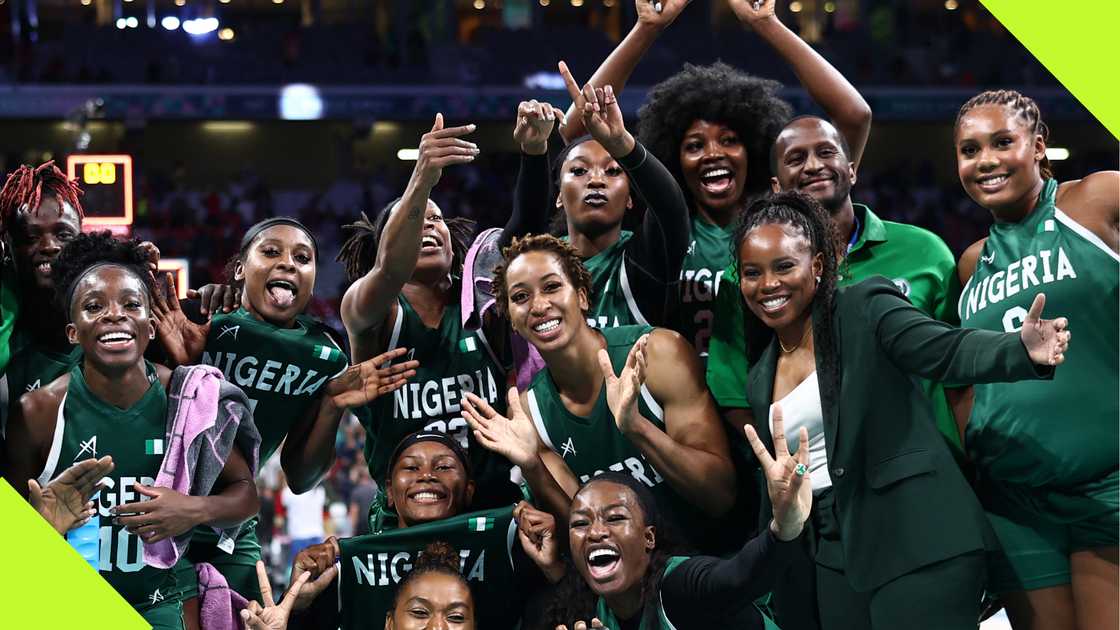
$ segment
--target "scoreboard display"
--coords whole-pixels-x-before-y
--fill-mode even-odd
[[[184,258],[161,258],[158,267],[158,274],[157,280],[162,286],[166,273],[170,272],[174,274],[177,288],[178,297],[185,300],[187,291],[190,286],[189,261]]]
[[[122,154],[94,155],[75,154],[67,157],[67,175],[72,179],[76,179],[84,192],[81,202],[85,212],[83,226],[85,230],[110,229],[127,232],[133,221],[133,165],[131,156]]]

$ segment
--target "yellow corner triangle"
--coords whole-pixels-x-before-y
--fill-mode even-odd
[[[1055,3],[1050,0],[981,0],[982,4],[1056,77],[1066,89],[1116,137],[1120,139],[1120,102],[1113,69],[1116,57],[1115,28],[1120,21],[1120,3],[1115,0],[1084,0],[1073,3]]]
[[[150,630],[150,625],[105,581],[19,495],[6,480],[0,478],[0,514],[4,515],[5,535],[0,536],[0,553],[9,569],[0,573],[0,602],[4,628],[111,628],[115,630]]]

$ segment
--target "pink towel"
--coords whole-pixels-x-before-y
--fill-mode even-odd
[[[243,626],[239,613],[248,606],[248,600],[230,588],[224,576],[208,562],[195,565],[198,581],[199,617],[201,630],[241,630]]]

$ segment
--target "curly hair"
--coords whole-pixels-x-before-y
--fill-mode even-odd
[[[148,268],[148,254],[141,246],[141,241],[135,239],[117,240],[109,230],[78,235],[63,246],[57,258],[52,264],[52,278],[56,289],[55,296],[58,306],[69,316],[74,290],[78,282],[91,267],[102,264],[111,264],[124,268],[140,279],[150,301],[152,293],[156,290],[155,282]]]
[[[376,263],[382,235],[392,210],[402,198],[398,196],[380,210],[372,222],[364,211],[356,222],[342,226],[350,234],[344,242],[336,259],[344,265],[349,282],[354,282],[368,273]],[[458,217],[445,220],[451,239],[452,253],[451,275],[457,280],[462,277],[462,267],[475,232],[476,224],[473,220]]]
[[[413,563],[412,568],[398,585],[393,597],[392,605],[387,612],[387,616],[391,615],[398,605],[398,597],[411,582],[428,573],[437,573],[456,577],[470,590],[470,584],[462,575],[460,571],[460,557],[456,549],[446,542],[437,541],[429,544],[421,551]]]
[[[745,194],[752,196],[768,191],[770,178],[769,157],[770,149],[779,132],[792,116],[792,107],[777,95],[782,84],[742,72],[722,62],[706,66],[686,64],[681,71],[656,85],[649,91],[646,102],[639,110],[638,138],[670,171],[678,181],[689,203],[694,201],[685,183],[679,159],[681,141],[689,127],[697,120],[724,124],[734,130],[747,150],[748,168]]]
[[[508,267],[517,257],[530,252],[539,251],[551,253],[559,259],[569,280],[577,291],[583,289],[590,300],[592,287],[591,276],[578,255],[570,244],[552,235],[543,234],[541,235],[529,235],[519,238],[514,238],[511,244],[502,250],[504,261],[495,268],[491,285],[499,315],[505,317],[508,313],[508,303],[509,295],[506,283],[506,274]]]
[[[827,211],[814,198],[794,191],[771,194],[757,199],[747,207],[735,228],[731,241],[731,252],[737,273],[742,267],[741,244],[752,230],[762,225],[775,224],[793,226],[809,239],[811,255],[822,254],[824,268],[811,306],[814,345],[825,348],[835,348],[836,334],[832,321],[839,263],[838,248],[839,238],[835,225]],[[776,334],[743,303],[748,362],[753,365],[758,361],[762,352]],[[825,364],[818,373],[839,377],[835,352],[825,352]],[[839,382],[827,384],[838,389]]]
[[[76,212],[80,221],[85,215],[79,199],[83,192],[76,181],[69,178],[50,160],[36,167],[21,165],[13,172],[9,174],[0,192],[0,234],[3,234],[13,218],[23,208],[30,212],[37,212],[42,202],[44,193],[54,198],[60,205],[69,204]]]
[[[646,572],[642,579],[642,627],[658,627],[658,611],[660,607],[660,590],[665,567],[672,556],[689,555],[692,551],[683,545],[674,526],[662,517],[655,498],[648,487],[635,479],[629,474],[610,471],[594,477],[576,493],[577,497],[595,483],[613,483],[626,487],[635,494],[646,526],[653,526],[655,531],[655,543]],[[570,628],[579,620],[589,620],[595,616],[597,599],[569,557],[564,577],[556,587],[545,611],[545,624],[540,627],[554,628],[562,624]]]
[[[1042,119],[1039,107],[1033,99],[1013,90],[988,90],[975,95],[962,105],[955,120],[954,133],[959,129],[962,120],[966,113],[974,108],[986,105],[1001,105],[1010,108],[1015,114],[1026,122],[1032,134],[1041,135],[1044,143],[1048,141],[1049,129]],[[1053,179],[1053,172],[1049,159],[1044,155],[1039,165],[1040,176],[1044,179]]]

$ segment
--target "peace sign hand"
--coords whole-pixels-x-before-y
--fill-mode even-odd
[[[620,431],[626,434],[639,419],[637,404],[638,395],[645,379],[646,365],[646,347],[650,336],[646,334],[639,338],[630,351],[621,374],[616,376],[606,349],[599,349],[597,357],[605,382],[608,406]]]
[[[444,120],[441,113],[437,113],[432,129],[421,137],[416,164],[412,176],[412,182],[430,191],[440,179],[444,167],[454,164],[462,164],[472,162],[479,153],[477,145],[461,138],[475,130],[476,126],[472,124],[444,129]]]
[[[773,438],[775,457],[771,457],[752,425],[744,425],[745,433],[752,449],[759,460],[766,479],[767,489],[773,511],[773,520],[770,526],[777,539],[785,541],[793,540],[799,535],[810,513],[812,502],[812,483],[805,480],[809,460],[808,431],[803,426],[799,432],[799,444],[796,456],[790,454],[784,432],[782,409],[776,403],[773,408]]]
[[[520,146],[523,153],[531,155],[544,155],[547,151],[547,142],[557,120],[563,120],[564,113],[547,102],[539,102],[535,100],[521,101],[518,107],[517,119],[513,135],[514,139]]]
[[[256,568],[262,599],[266,605],[262,606],[256,601],[250,601],[248,607],[241,610],[240,616],[248,630],[286,630],[289,617],[296,599],[303,586],[310,577],[310,573],[305,571],[293,583],[279,605],[274,604],[271,588],[263,562],[258,560],[256,564]]]
[[[341,409],[357,407],[368,403],[380,396],[393,392],[403,386],[409,378],[415,376],[419,361],[413,360],[394,365],[384,365],[406,354],[410,349],[401,347],[381,354],[361,363],[349,367],[328,383],[325,392],[332,404]]]
[[[521,406],[519,393],[516,387],[511,387],[507,393],[509,418],[502,416],[483,399],[467,391],[462,401],[463,417],[470,425],[478,442],[485,448],[506,457],[513,464],[527,469],[536,462],[540,449],[540,440],[532,421]]]
[[[626,130],[620,109],[612,87],[608,85],[604,88],[597,88],[588,83],[580,89],[566,64],[562,60],[559,64],[559,69],[569,93],[574,102],[576,111],[580,113],[585,126],[591,136],[604,147],[611,156],[617,159],[630,153],[636,144],[633,136]]]
[[[156,334],[168,357],[169,367],[192,364],[202,355],[210,329],[211,323],[197,324],[188,319],[180,307],[175,279],[173,274],[169,272],[165,274],[165,282],[163,286],[157,285],[152,293],[152,312]]]
[[[759,24],[768,20],[776,20],[775,13],[775,0],[728,0],[730,6],[733,11],[741,22],[745,23],[754,28]]]
[[[1045,294],[1039,293],[1035,298],[1020,331],[1021,339],[1032,361],[1038,365],[1056,366],[1064,362],[1064,354],[1068,348],[1071,337],[1068,327],[1068,319],[1062,316],[1052,320],[1043,320],[1041,317],[1045,303]]]

